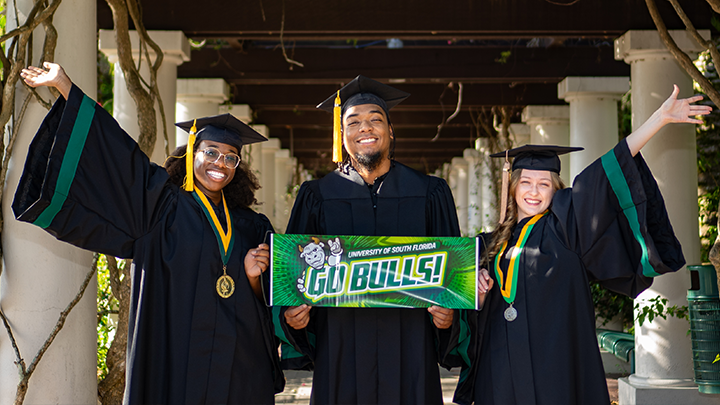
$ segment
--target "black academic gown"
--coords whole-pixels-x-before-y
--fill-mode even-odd
[[[282,311],[276,310],[279,336],[288,344],[283,345],[284,368],[314,368],[312,404],[442,404],[442,392],[440,384],[436,348],[439,331],[434,326],[426,309],[367,308],[361,309],[337,308],[312,308],[309,326],[301,331],[295,331],[285,323]],[[390,172],[370,188],[351,167],[348,174],[336,170],[319,180],[304,183],[299,191],[287,229],[288,234],[396,236],[460,236],[455,206],[450,190],[444,180],[424,175],[396,162]]]
[[[191,195],[170,182],[164,169],[150,162],[138,146],[101,107],[73,86],[68,101],[59,98],[45,119],[33,140],[13,204],[13,210],[18,219],[39,225],[57,238],[82,248],[132,260],[132,295],[129,324],[125,404],[253,404],[274,402],[274,393],[282,390],[284,381],[279,365],[269,310],[253,293],[244,271],[243,262],[246,252],[262,242],[271,225],[265,217],[248,209],[231,209],[234,241],[226,272],[235,280],[236,291],[226,300],[217,295],[215,284],[223,269],[217,239],[200,206]]]
[[[654,276],[680,269],[685,263],[679,242],[675,237],[657,184],[641,156],[632,157],[626,143],[622,141],[616,147],[577,176],[571,189],[560,190],[555,194],[549,212],[535,224],[520,255],[518,285],[514,305],[518,313],[516,321],[508,322],[503,315],[508,305],[500,293],[495,271],[489,268],[496,285],[489,293],[483,310],[468,316],[473,332],[473,342],[469,345],[470,363],[465,365],[454,401],[462,404],[537,404],[609,404],[609,397],[595,333],[595,319],[589,281],[596,280],[609,289],[634,297],[651,285]],[[518,222],[508,246],[515,246],[522,228],[530,218]],[[505,255],[499,264],[506,275],[509,261]],[[485,242],[491,243],[490,235],[482,235]]]

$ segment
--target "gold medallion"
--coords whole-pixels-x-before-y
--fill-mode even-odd
[[[229,298],[234,292],[235,287],[234,282],[232,278],[226,274],[219,277],[216,283],[216,290],[220,297],[225,298]]]

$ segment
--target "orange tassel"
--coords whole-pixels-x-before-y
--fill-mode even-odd
[[[333,115],[333,153],[332,158],[333,162],[338,163],[342,160],[342,144],[341,121],[341,103],[340,92],[338,89],[337,94],[334,102]]]
[[[186,151],[186,174],[184,188],[185,191],[192,192],[194,189],[194,156],[193,151],[194,145],[196,138],[196,121],[195,119],[189,133],[187,146]]]
[[[500,216],[499,223],[502,224],[505,220],[507,207],[507,203],[509,190],[509,180],[510,176],[511,166],[508,160],[508,151],[506,151],[506,158],[503,166],[502,173],[502,180],[500,210]]]

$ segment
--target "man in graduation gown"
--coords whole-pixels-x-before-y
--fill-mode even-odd
[[[299,191],[286,233],[326,235],[423,236],[459,236],[460,232],[453,198],[445,180],[422,174],[393,160],[394,133],[389,119],[388,110],[406,98],[408,94],[362,76],[358,77],[317,107],[330,111],[341,103],[342,137],[348,156],[338,169],[319,180],[304,183]],[[442,403],[436,345],[452,324],[453,310],[436,307],[425,309],[370,308],[357,309],[341,308],[310,308],[305,305],[298,307],[275,309],[278,334],[284,342],[282,349],[284,368],[314,368],[312,404],[413,404]],[[333,160],[341,161],[337,153]]]
[[[58,65],[46,63],[47,72],[32,67],[22,73],[30,85],[44,85],[43,76],[52,73],[67,81],[57,87],[62,94],[44,120],[32,142],[12,207],[18,219],[40,226],[57,238],[82,248],[132,260],[132,295],[129,324],[125,404],[274,404],[274,394],[283,390],[284,378],[280,369],[270,312],[254,291],[244,269],[243,260],[247,252],[262,243],[271,225],[266,217],[242,205],[223,209],[222,205],[201,203],[201,192],[188,192],[171,181],[166,170],[150,162],[135,142],[103,108],[72,84]],[[198,134],[196,145],[204,141],[234,147],[239,155],[241,145],[266,139],[228,114],[211,118]],[[217,212],[230,243],[225,252],[220,252],[217,231],[209,221],[210,211]],[[230,295],[216,287],[225,263],[227,275],[235,281]],[[216,174],[230,169],[213,165]]]

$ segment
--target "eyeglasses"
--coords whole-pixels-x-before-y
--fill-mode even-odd
[[[236,169],[240,163],[241,159],[237,154],[231,152],[226,154],[221,153],[217,148],[212,147],[208,147],[204,149],[199,151],[205,163],[209,163],[216,164],[222,156],[225,167]]]

